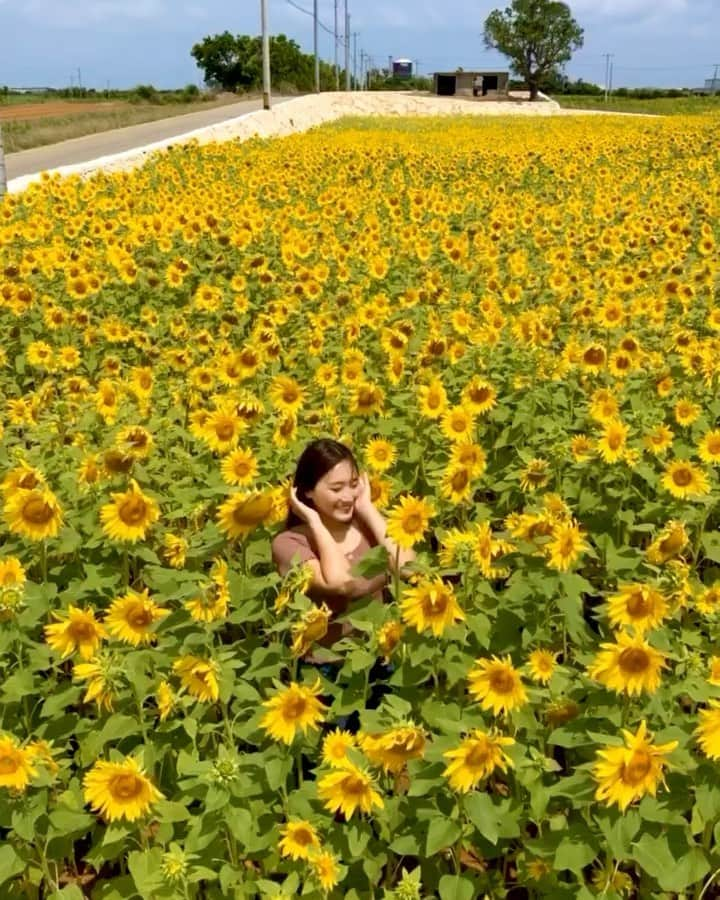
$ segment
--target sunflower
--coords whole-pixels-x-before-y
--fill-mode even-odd
[[[237,448],[224,457],[221,466],[221,473],[225,482],[233,486],[241,486],[249,484],[256,478],[259,469],[257,459],[251,450],[243,448]]]
[[[163,537],[163,556],[168,564],[173,568],[177,569],[181,569],[185,566],[188,543],[184,537],[168,532]]]
[[[713,760],[720,759],[720,701],[710,700],[708,709],[699,710],[699,723],[694,733],[697,737],[698,743],[705,756]]]
[[[177,700],[170,684],[167,680],[163,679],[159,685],[155,697],[159,714],[160,721],[165,721],[175,708]]]
[[[200,589],[198,594],[184,604],[194,621],[209,623],[223,618],[227,615],[230,599],[227,563],[221,559],[215,559],[212,566],[209,579]]]
[[[52,624],[46,625],[44,629],[45,639],[50,647],[61,654],[63,659],[78,650],[83,659],[91,659],[96,653],[102,640],[107,637],[107,632],[103,625],[96,620],[93,609],[84,609],[70,605],[65,616],[56,612],[52,614],[58,621]]]
[[[19,489],[6,495],[4,515],[9,529],[12,533],[37,541],[53,538],[58,534],[63,521],[62,510],[54,494],[48,488],[37,488],[29,490]]]
[[[270,491],[263,492],[242,492],[231,495],[218,509],[218,525],[230,540],[243,537],[262,524],[266,522],[273,511],[273,496]]]
[[[134,821],[146,815],[155,803],[165,798],[145,774],[134,758],[126,757],[121,763],[98,760],[83,778],[84,800],[105,820],[111,822],[123,819]]]
[[[190,655],[185,655],[173,661],[173,671],[179,676],[182,686],[187,690],[189,694],[202,702],[216,702],[219,698],[219,686],[218,682],[219,668],[216,662]]]
[[[648,561],[654,564],[663,564],[679,556],[690,541],[683,522],[675,520],[670,520],[666,524],[657,538],[651,543],[646,552]]]
[[[382,653],[386,661],[388,661],[402,638],[404,627],[401,622],[393,620],[382,625],[377,633],[377,643],[379,651]]]
[[[527,465],[523,471],[520,478],[520,488],[525,492],[529,492],[534,491],[546,486],[549,479],[549,465],[546,460],[538,458],[533,458]]]
[[[375,471],[381,473],[387,471],[393,464],[396,458],[396,449],[390,442],[384,439],[372,439],[366,446],[364,451],[366,460],[369,467]]]
[[[571,521],[558,523],[553,529],[552,536],[548,543],[544,545],[543,550],[550,566],[560,571],[566,571],[571,568],[581,555],[590,548],[584,538],[584,534],[577,522]]]
[[[385,393],[378,385],[368,382],[362,381],[358,383],[353,392],[350,403],[350,413],[354,415],[365,416],[367,417],[382,414],[384,406]]]
[[[294,623],[292,627],[292,633],[293,643],[291,649],[292,656],[302,657],[309,651],[314,643],[321,640],[327,633],[331,612],[327,605],[323,603],[322,605],[313,607],[306,611],[298,622]]]
[[[675,460],[667,465],[661,481],[663,487],[676,498],[683,499],[693,496],[701,496],[709,493],[709,484],[706,474],[699,468],[684,460]]]
[[[12,587],[22,587],[26,581],[26,574],[24,568],[21,563],[16,557],[11,556],[0,559],[0,589]]]
[[[465,614],[459,606],[451,585],[436,577],[419,581],[415,586],[405,588],[400,606],[403,621],[414,628],[419,633],[429,630],[437,637],[441,637],[445,630],[456,622],[465,620]]]
[[[497,566],[496,562],[506,555],[512,552],[515,548],[512,543],[495,537],[488,522],[476,523],[470,535],[469,545],[472,551],[472,556],[484,577],[490,579],[506,577],[509,570],[505,567]],[[460,543],[464,542],[464,539],[460,538]]]
[[[280,830],[282,837],[278,844],[278,848],[282,857],[289,858],[295,861],[300,860],[308,860],[313,850],[319,850],[321,845],[318,833],[311,823],[304,820],[289,820]]]
[[[609,463],[613,463],[622,459],[625,451],[626,441],[629,427],[618,419],[613,419],[605,424],[602,436],[597,442],[596,447],[597,451],[605,462]]]
[[[451,455],[449,464],[453,467],[463,468],[468,469],[472,478],[476,478],[482,475],[486,468],[486,464],[487,460],[485,452],[480,446],[474,443],[457,442],[452,444],[450,451]]]
[[[616,643],[601,643],[601,649],[587,671],[589,676],[617,693],[624,693],[630,696],[638,695],[644,692],[654,693],[660,685],[662,668],[666,666],[665,655],[653,648],[641,637],[631,637],[624,633],[618,633]]]
[[[706,589],[697,597],[696,603],[698,610],[704,614],[711,615],[716,614],[720,609],[720,582]]]
[[[464,401],[475,414],[479,415],[483,415],[495,407],[497,403],[497,390],[486,380],[478,376],[474,376],[468,384],[463,388],[462,395]]]
[[[630,583],[619,586],[618,593],[614,594],[608,598],[608,615],[610,623],[614,628],[625,626],[632,626],[637,634],[642,634],[659,626],[669,611],[666,599],[661,592],[649,585],[641,583]]]
[[[309,863],[313,876],[318,882],[325,893],[329,892],[339,883],[340,877],[340,871],[337,857],[329,851],[313,852],[309,858]]]
[[[285,413],[296,414],[302,406],[306,396],[305,391],[298,382],[289,376],[279,375],[272,380],[268,392],[271,402],[275,408]]]
[[[343,768],[348,761],[348,752],[356,746],[356,742],[355,735],[348,731],[340,730],[335,730],[328,733],[323,740],[322,747],[322,759],[324,763],[332,768]]]
[[[399,547],[409,549],[422,538],[429,525],[429,520],[434,514],[434,510],[431,504],[423,498],[417,498],[410,495],[404,495],[388,513],[387,522],[387,534]]]
[[[169,610],[159,606],[149,597],[149,593],[146,589],[139,593],[131,591],[125,595],[114,600],[107,611],[104,621],[108,631],[112,636],[125,643],[135,646],[143,644],[149,644],[155,641],[156,636],[153,630],[154,623],[168,615]]]
[[[472,442],[475,425],[475,412],[467,403],[447,408],[440,418],[440,427],[444,435],[452,442]]]
[[[25,790],[37,773],[34,763],[35,755],[30,748],[22,748],[13,736],[1,735],[0,740],[0,786],[15,792],[21,792]]]
[[[720,686],[720,656],[712,656],[709,661],[709,666],[710,674],[708,675],[707,682],[715,686]]]
[[[654,745],[647,730],[645,721],[641,721],[636,734],[623,730],[625,745],[620,747],[610,746],[596,752],[597,761],[594,766],[593,775],[598,784],[595,797],[609,806],[617,804],[621,811],[625,810],[630,804],[648,794],[655,796],[660,783],[663,783],[663,770],[667,763],[665,757],[677,747],[677,741],[672,741],[662,745]]]
[[[530,653],[528,661],[528,665],[532,679],[542,684],[548,684],[555,669],[557,654],[549,650],[539,648]]]
[[[325,803],[325,808],[334,813],[341,813],[348,821],[356,811],[371,814],[373,807],[383,808],[384,804],[382,797],[375,789],[373,780],[369,772],[349,763],[341,769],[337,769],[319,779],[317,783],[318,796]]]
[[[497,769],[505,772],[514,765],[503,748],[515,745],[514,739],[494,732],[487,733],[479,729],[474,729],[460,744],[457,748],[443,753],[445,759],[452,760],[442,774],[448,779],[452,790],[462,793],[466,793],[475,788],[481,780],[488,777]]]
[[[359,746],[371,764],[381,766],[387,772],[398,774],[410,759],[423,759],[426,742],[426,736],[422,729],[412,724],[396,727],[384,732],[373,734],[360,732],[357,738]]]
[[[420,386],[418,390],[418,400],[420,412],[424,417],[432,419],[438,419],[443,415],[447,407],[447,395],[444,386],[440,380],[436,378],[431,381],[426,385]]]
[[[468,673],[469,691],[472,696],[481,703],[483,709],[492,710],[495,715],[506,713],[522,706],[527,702],[527,695],[518,672],[513,666],[509,655],[504,660],[493,655],[492,659],[480,658],[475,661],[475,667]]]
[[[577,463],[585,462],[592,454],[595,446],[593,441],[586,435],[580,434],[574,436],[571,440],[570,448],[574,459]]]
[[[142,493],[136,481],[132,479],[128,490],[124,492],[112,493],[112,502],[103,506],[100,511],[103,532],[111,539],[130,543],[134,543],[144,539],[149,528],[159,517],[159,509],[156,502]]]
[[[261,720],[260,726],[275,740],[291,744],[298,730],[306,734],[309,728],[316,730],[323,719],[326,707],[318,698],[321,692],[321,683],[319,679],[312,685],[293,683],[262,703],[268,710]]]
[[[665,425],[661,424],[657,426],[642,439],[647,449],[654,455],[660,455],[666,451],[672,444],[674,439],[674,435],[671,429]]]
[[[73,677],[87,682],[86,692],[83,698],[83,703],[96,702],[99,710],[112,711],[118,690],[121,684],[121,674],[112,655],[104,655],[102,653],[88,662],[75,664],[73,668]]]
[[[115,442],[115,446],[124,454],[134,459],[139,460],[147,458],[151,451],[154,443],[153,435],[146,429],[139,425],[133,425],[122,428],[116,437]]]
[[[233,409],[220,408],[208,414],[201,426],[193,430],[212,450],[222,455],[227,454],[236,447],[241,435],[247,428],[246,424]]]
[[[674,416],[676,421],[679,425],[687,427],[693,423],[699,416],[701,412],[701,407],[686,398],[681,398],[676,403],[674,407]]]
[[[441,482],[441,495],[449,500],[453,504],[458,504],[470,498],[472,494],[472,471],[466,467],[451,464],[444,473]]]
[[[698,454],[701,460],[706,463],[712,465],[720,465],[720,429],[715,429],[705,434],[700,441],[698,449]]]

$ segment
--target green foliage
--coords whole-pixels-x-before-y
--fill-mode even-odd
[[[262,42],[260,36],[234,35],[227,31],[221,34],[207,36],[192,47],[191,54],[202,71],[207,84],[232,91],[241,90],[254,90],[262,87]],[[314,57],[310,54],[304,54],[297,42],[280,34],[269,38],[271,79],[273,84],[308,91],[314,88]],[[335,77],[332,66],[320,60],[320,77],[321,89],[334,89]]]
[[[487,47],[498,51],[510,59],[513,70],[525,80],[530,91],[531,99],[536,99],[541,81],[570,60],[572,52],[583,46],[583,30],[573,18],[566,3],[555,0],[512,0],[511,5],[503,11],[493,10],[484,22],[484,40]]]

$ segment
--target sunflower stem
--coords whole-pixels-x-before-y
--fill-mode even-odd
[[[297,746],[296,753],[297,784],[298,788],[302,788],[304,783],[303,772],[303,762],[302,749],[300,745]]]
[[[130,575],[129,552],[127,546],[123,546],[122,553],[122,569],[123,583],[127,591],[130,587]]]
[[[47,545],[45,540],[41,540],[39,549],[40,557],[40,572],[43,583],[47,582],[48,569],[47,562]]]

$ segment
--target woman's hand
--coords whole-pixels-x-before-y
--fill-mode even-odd
[[[364,472],[359,475],[358,492],[355,501],[355,511],[363,520],[367,521],[368,515],[375,509],[371,497],[371,490],[367,473]]]
[[[300,518],[309,525],[313,525],[321,522],[320,517],[317,511],[299,499],[295,485],[290,488],[290,506],[293,512]]]

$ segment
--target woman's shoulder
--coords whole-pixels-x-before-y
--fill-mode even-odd
[[[308,529],[301,525],[283,531],[276,535],[271,544],[273,554],[276,558],[291,555],[296,551],[302,551],[314,553],[313,545],[310,538]]]

